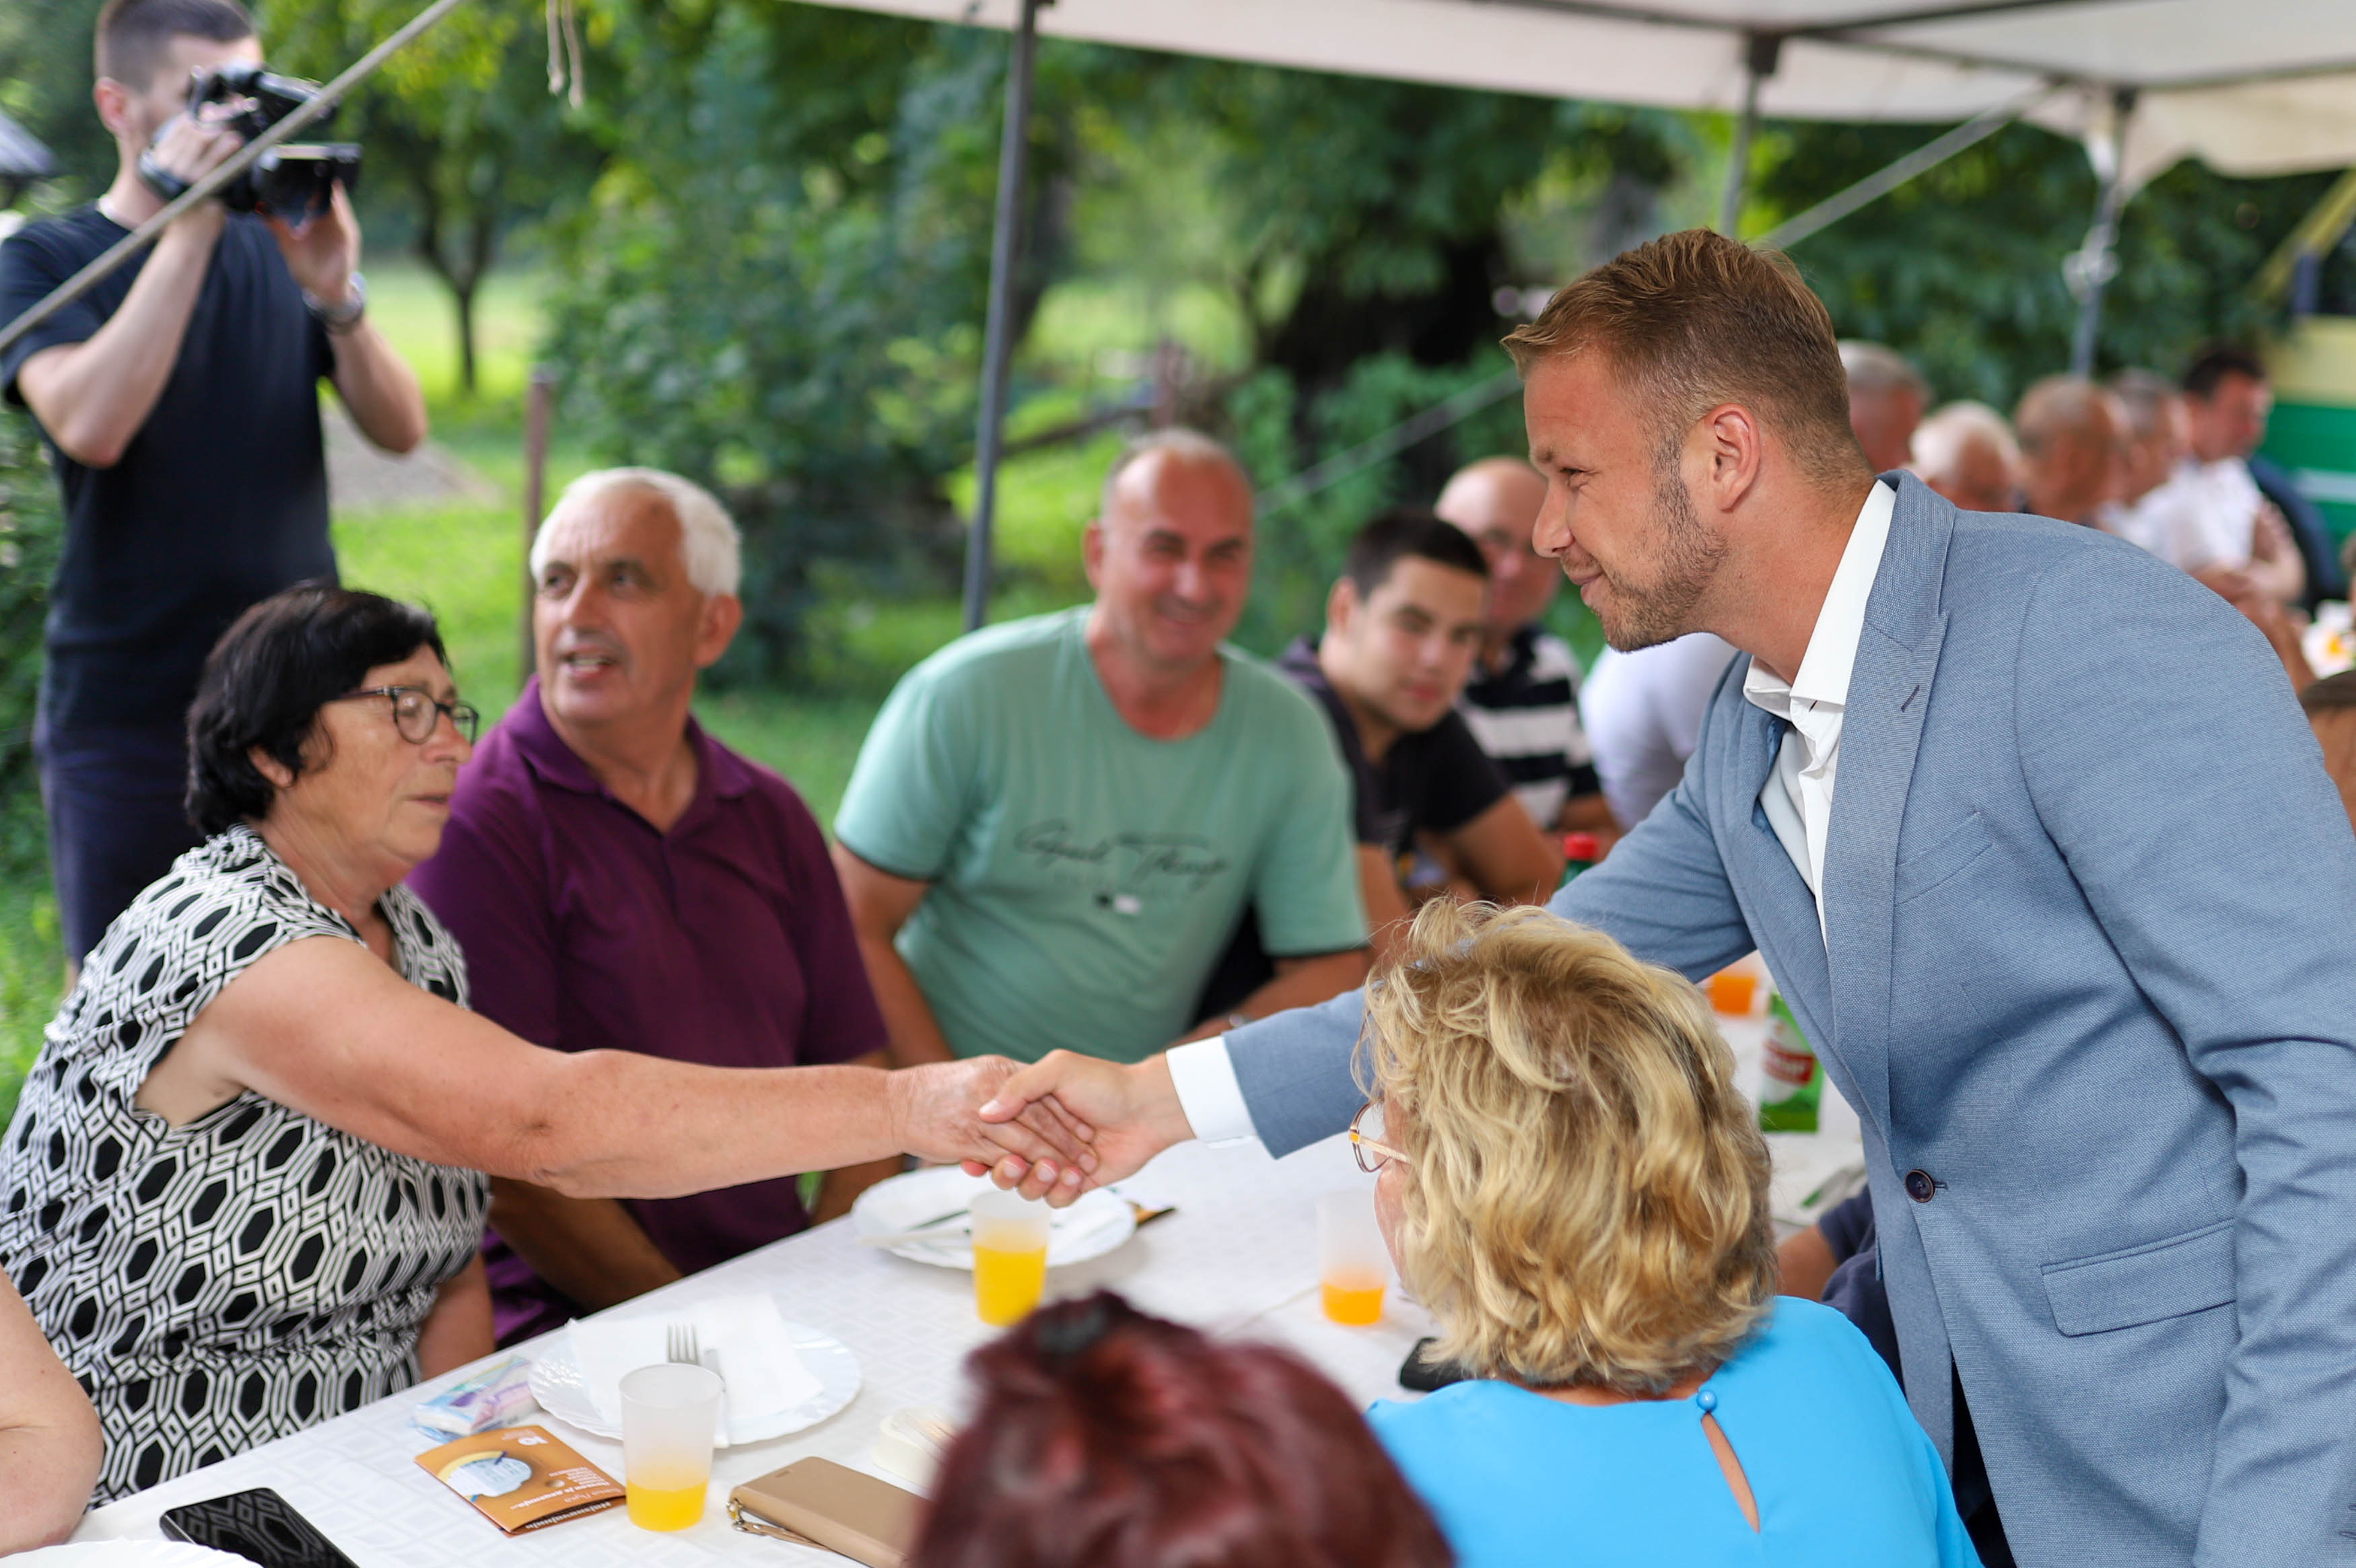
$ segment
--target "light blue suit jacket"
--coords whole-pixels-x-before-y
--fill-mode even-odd
[[[1911,1405],[1952,1462],[1951,1365],[1962,1381],[2011,1545],[2029,1565],[2356,1563],[2356,841],[2279,667],[2254,627],[2192,579],[2113,537],[2029,517],[1963,513],[1905,476],[1850,683],[1824,875],[1828,950],[1811,896],[1758,805],[1783,726],[1741,697],[1747,657],[1730,667],[1681,785],[1606,860],[1555,898],[1554,912],[1609,931],[1640,955],[1698,978],[1757,946],[1861,1124]],[[1361,1098],[1349,1072],[1359,1012],[1355,996],[1236,1030],[1228,1048],[1259,1134],[1279,1154],[1341,1128]]]

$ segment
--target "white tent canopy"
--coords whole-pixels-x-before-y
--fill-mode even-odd
[[[1757,111],[1767,117],[1930,123],[1960,121],[2051,84],[2067,88],[2029,117],[2068,134],[2099,129],[2116,88],[2137,92],[2124,171],[2133,186],[2190,153],[2229,175],[2272,175],[2356,164],[2356,5],[2348,0],[1054,0],[1037,13],[1043,35],[1310,69],[1600,101],[1734,112],[1746,107],[1751,38],[1780,38],[1772,72],[1759,82]],[[857,8],[1003,28],[1016,25],[1023,0],[828,0]]]

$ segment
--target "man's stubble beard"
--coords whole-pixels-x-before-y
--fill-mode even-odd
[[[1624,653],[1666,643],[1697,629],[1692,613],[1727,555],[1727,543],[1703,522],[1677,470],[1675,448],[1664,453],[1655,470],[1654,518],[1659,550],[1655,581],[1641,589],[1607,572],[1617,601],[1598,613],[1609,645]]]

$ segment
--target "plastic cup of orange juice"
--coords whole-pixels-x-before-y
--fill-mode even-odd
[[[1755,975],[1740,970],[1725,970],[1711,976],[1708,983],[1708,993],[1714,1011],[1731,1016],[1745,1016],[1751,1012],[1756,993],[1757,978]]]
[[[715,1427],[723,1380],[706,1367],[686,1363],[663,1363],[637,1369],[623,1376],[620,1384],[626,1507],[630,1521],[645,1529],[668,1531],[691,1528],[702,1517],[712,1470]]]
[[[1364,1189],[1326,1193],[1318,1199],[1321,1292],[1324,1315],[1335,1324],[1367,1327],[1380,1320],[1390,1268],[1388,1254],[1376,1218],[1372,1191]]]
[[[987,1324],[1002,1328],[1019,1322],[1036,1307],[1043,1296],[1051,1231],[1051,1211],[1044,1202],[1027,1200],[1013,1193],[991,1189],[977,1196],[970,1204],[976,1298],[979,1316]]]

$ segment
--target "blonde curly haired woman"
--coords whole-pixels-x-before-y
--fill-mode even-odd
[[[1400,1273],[1442,1325],[1437,1353],[1473,1374],[1417,1404],[1377,1403],[1369,1419],[1448,1535],[1463,1568],[1561,1563],[1977,1568],[1937,1455],[1879,1355],[1837,1312],[1774,1294],[1776,1265],[1767,1203],[1769,1157],[1706,1006],[1687,981],[1634,959],[1610,938],[1530,908],[1499,912],[1435,900],[1418,915],[1403,954],[1368,990],[1365,1040],[1376,1096],[1354,1129],[1361,1164],[1378,1170],[1377,1208]]]

